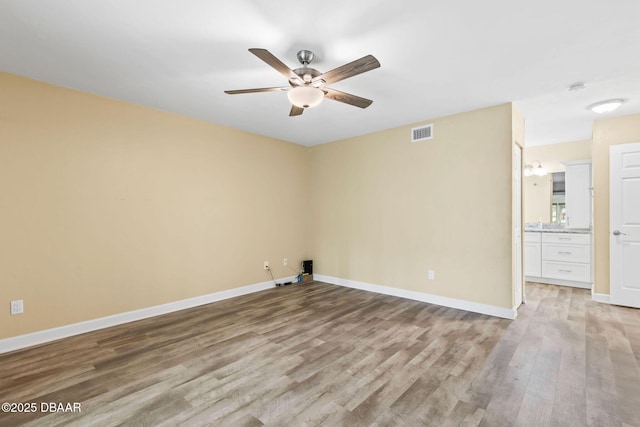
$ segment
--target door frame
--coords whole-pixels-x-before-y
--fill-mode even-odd
[[[523,199],[523,182],[522,178],[523,162],[523,147],[516,141],[513,145],[513,162],[514,164],[512,181],[513,185],[514,210],[513,215],[515,223],[513,225],[513,236],[514,268],[514,281],[513,285],[514,291],[514,308],[517,309],[521,304],[526,303],[524,271],[524,254]]]

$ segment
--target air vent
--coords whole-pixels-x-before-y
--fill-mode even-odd
[[[433,137],[433,124],[422,126],[411,129],[412,135],[411,142],[417,142],[432,139]]]

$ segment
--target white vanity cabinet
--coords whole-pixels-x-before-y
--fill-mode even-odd
[[[525,275],[527,280],[536,282],[585,288],[590,289],[592,281],[591,254],[591,234],[571,233],[536,232],[525,232]]]
[[[565,198],[567,219],[566,224],[566,228],[590,229],[592,220],[592,196],[591,191],[592,187],[591,180],[591,161],[574,161],[562,163],[565,165]]]
[[[525,276],[532,276],[541,277],[541,232],[525,232],[524,247],[524,270]]]
[[[554,279],[574,281],[575,282],[591,282],[591,234],[554,233],[544,233],[542,236],[542,276]]]

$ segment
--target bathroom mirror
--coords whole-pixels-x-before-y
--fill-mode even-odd
[[[525,217],[525,223],[557,223],[561,224],[566,223],[565,198],[565,183],[564,172],[555,172],[542,176],[532,176],[524,177]]]
[[[551,223],[562,224],[566,223],[565,187],[565,172],[557,172],[552,174],[551,184],[552,182],[551,208]]]

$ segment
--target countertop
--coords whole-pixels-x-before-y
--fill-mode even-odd
[[[532,232],[555,233],[563,233],[584,234],[591,234],[591,229],[570,229],[555,227],[544,227],[540,228],[536,225],[537,226],[525,226],[525,232]]]

